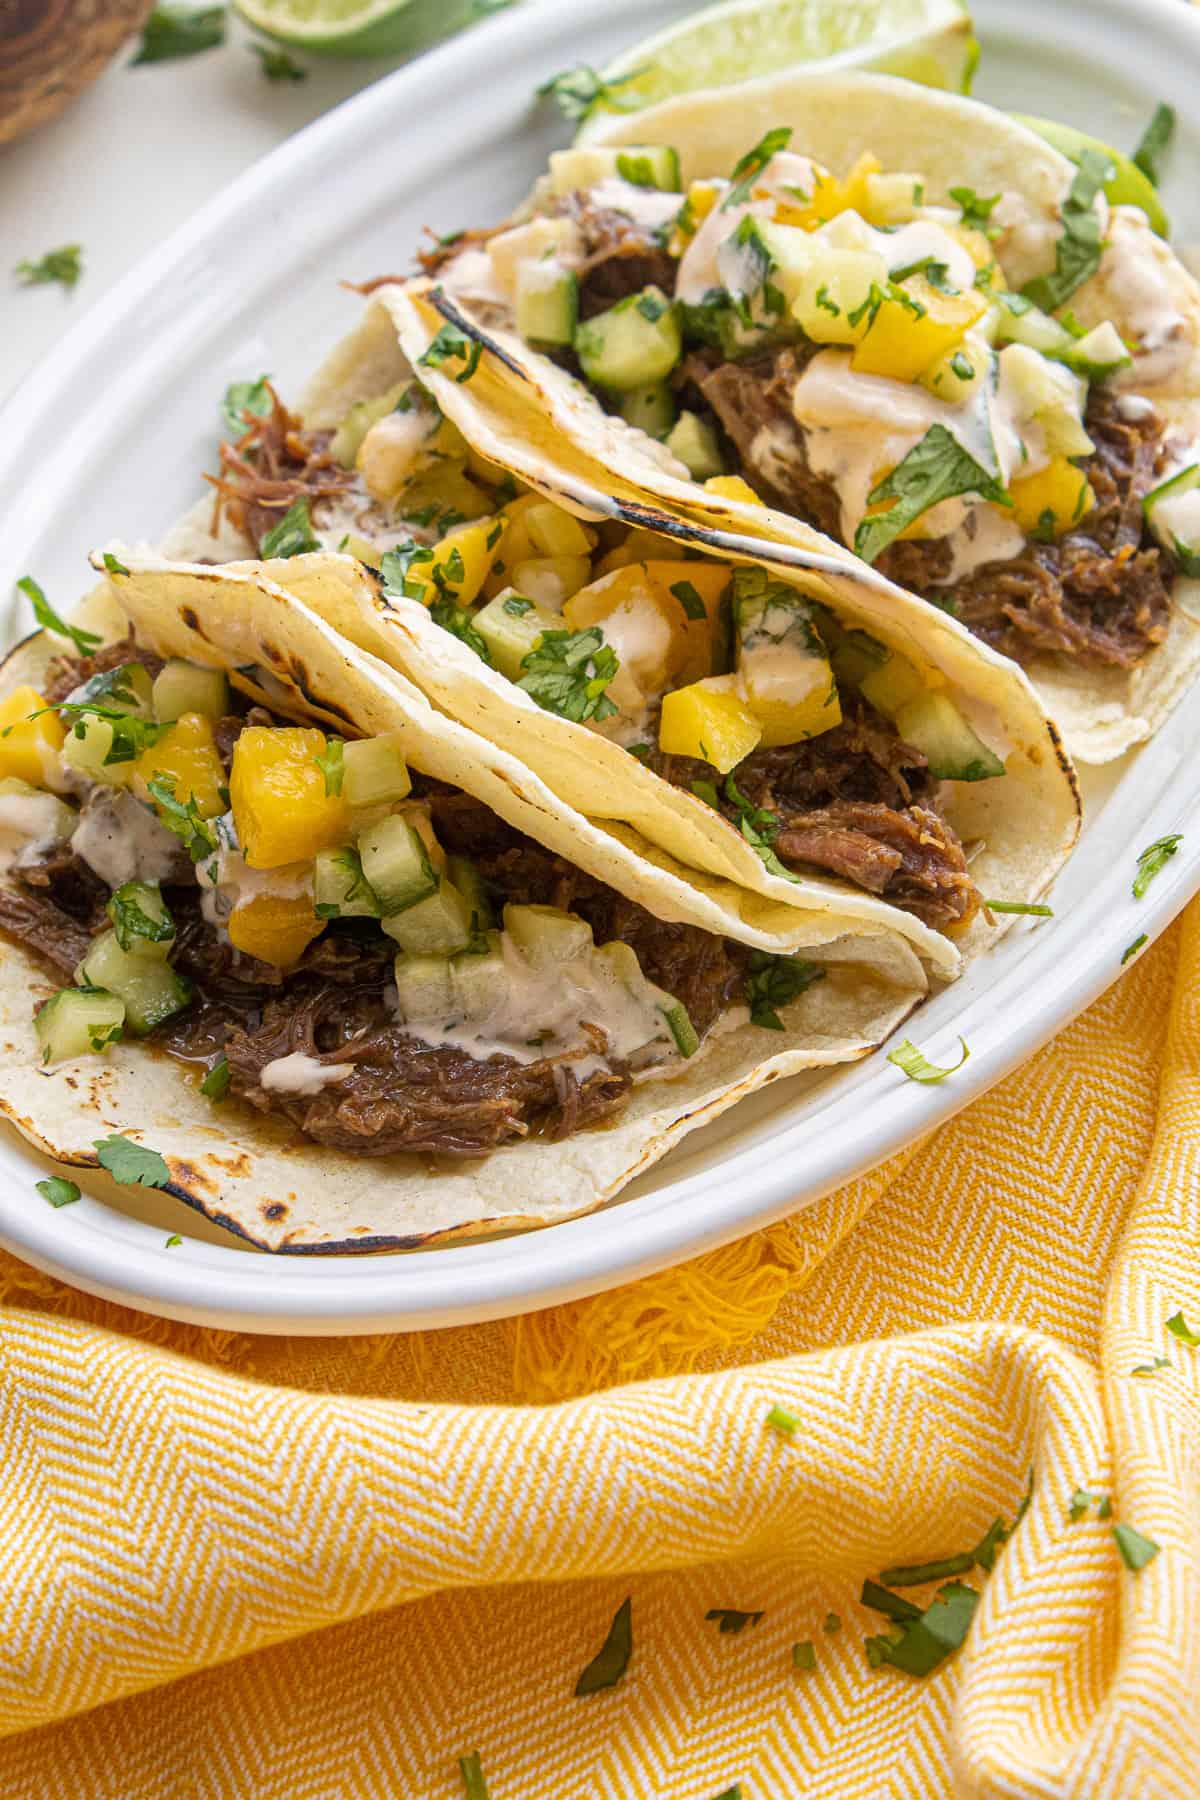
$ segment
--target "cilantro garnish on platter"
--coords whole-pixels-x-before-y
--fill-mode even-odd
[[[76,285],[82,272],[82,247],[77,243],[50,250],[37,260],[24,259],[15,265],[14,273],[25,286],[58,283],[71,291]]]
[[[1143,898],[1151,883],[1176,853],[1182,840],[1181,832],[1162,836],[1138,854],[1137,870],[1132,886],[1132,894],[1135,899]]]
[[[626,1598],[615,1614],[602,1647],[579,1675],[574,1691],[578,1697],[615,1686],[624,1675],[632,1653],[632,1637],[631,1598]]]
[[[77,1184],[66,1178],[54,1176],[43,1179],[35,1184],[36,1189],[51,1206],[57,1209],[77,1202],[81,1197],[81,1191]]]
[[[144,25],[137,55],[131,60],[130,67],[188,57],[221,45],[224,41],[226,10],[223,5],[198,7],[181,4],[163,4],[156,7]]]

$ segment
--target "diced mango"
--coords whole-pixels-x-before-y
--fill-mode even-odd
[[[142,752],[133,767],[132,786],[140,799],[150,802],[149,783],[156,778],[162,778],[173,784],[174,798],[183,805],[192,799],[203,818],[216,817],[226,810],[224,768],[216,747],[211,720],[202,713],[184,713],[155,743]]]
[[[660,536],[644,528],[632,528],[618,545],[609,551],[594,564],[594,577],[605,575],[618,568],[639,562],[644,562],[660,554],[664,546]]]
[[[685,204],[677,218],[668,245],[669,252],[672,256],[681,257],[692,237],[716,204],[719,190],[711,182],[693,181],[689,186]]]
[[[919,177],[910,173],[894,172],[885,174],[872,172],[865,177],[863,215],[873,226],[894,226],[910,221],[923,201],[923,184]]]
[[[229,938],[235,949],[281,969],[292,966],[324,928],[324,922],[315,915],[311,893],[292,895],[260,893],[234,908],[227,922]]]
[[[880,174],[881,166],[877,158],[869,153],[862,153],[844,181],[840,181],[827,171],[818,169],[813,193],[808,203],[783,201],[776,206],[775,219],[777,223],[793,225],[812,232],[841,212],[853,210],[865,215],[868,203],[868,177]]]
[[[1095,506],[1095,495],[1084,471],[1063,456],[1054,456],[1044,468],[1033,474],[1012,480],[1009,489],[1013,502],[1012,517],[1022,530],[1031,535],[1036,531],[1060,535],[1068,530]]]
[[[734,475],[708,478],[704,484],[705,491],[723,498],[739,501],[760,508],[766,505],[742,477]]]
[[[907,657],[894,650],[883,663],[871,669],[860,682],[860,690],[864,698],[886,716],[893,717],[902,707],[933,689],[945,686],[945,678],[941,671],[931,667],[919,668]]]
[[[836,685],[830,665],[821,658],[813,658],[813,680],[808,685],[784,690],[766,684],[756,685],[753,668],[748,668],[742,677],[746,702],[761,728],[761,745],[764,749],[797,743],[821,734],[841,723],[842,713]]]
[[[656,558],[645,563],[647,576],[658,591],[661,605],[677,607],[682,615],[686,643],[675,677],[686,682],[698,680],[723,671],[729,661],[720,649],[728,635],[727,621],[722,620],[721,603],[730,590],[731,574],[726,565],[690,560]],[[698,612],[697,600],[703,609],[701,616],[692,616]]]
[[[483,587],[483,596],[489,600],[505,588],[513,585],[513,570],[518,563],[534,558],[537,552],[525,524],[525,514],[545,501],[539,493],[529,492],[506,505],[495,517],[504,524],[503,535],[492,551],[488,572]]]
[[[516,591],[551,609],[561,608],[565,601],[588,583],[593,572],[588,556],[534,556],[516,563],[512,571],[512,585]]]
[[[659,737],[660,748],[666,753],[693,757],[709,763],[722,773],[729,772],[757,747],[761,737],[761,725],[739,692],[736,675],[707,678],[663,695]]]
[[[328,749],[325,734],[314,728],[246,727],[235,744],[229,787],[236,827],[246,862],[253,868],[272,868],[313,858],[319,850],[337,848],[349,839],[348,807],[341,796],[327,794],[325,775],[315,759]]]
[[[487,491],[470,478],[459,460],[440,460],[420,469],[404,488],[393,509],[401,521],[433,521],[438,513],[454,512],[464,519],[474,520],[491,512],[493,503]]]
[[[43,711],[48,702],[31,685],[23,685],[13,690],[0,701],[0,777],[15,777],[41,789],[54,784],[65,733],[59,713]]]
[[[584,525],[582,521],[552,502],[543,501],[528,508],[522,517],[535,554],[543,557],[590,556],[597,542],[596,533]]]
[[[881,254],[873,249],[830,248],[800,271],[794,284],[791,305],[792,316],[806,336],[816,342],[848,346],[857,344],[866,336],[888,282],[887,263]]]
[[[852,355],[851,366],[858,373],[879,375],[906,381],[916,381],[929,366],[960,342],[966,330],[981,317],[988,307],[986,297],[974,289],[951,295],[931,285],[922,275],[915,275],[901,285],[908,304],[891,291],[878,307],[866,333]]]
[[[598,624],[613,648],[623,668],[644,693],[661,692],[687,663],[690,645],[687,617],[677,599],[650,576],[648,564],[640,563],[620,568],[583,588],[567,600],[563,610],[564,621],[572,632]]]
[[[504,536],[505,520],[495,516],[456,528],[433,547],[432,562],[414,561],[409,568],[408,582],[420,585],[423,591],[417,597],[430,606],[441,597],[448,596],[460,607],[468,607],[478,596],[490,571],[494,554]]]

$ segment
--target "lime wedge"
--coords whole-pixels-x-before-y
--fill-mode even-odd
[[[1143,208],[1154,232],[1165,238],[1169,231],[1169,223],[1155,188],[1148,178],[1128,157],[1105,143],[1070,126],[1042,118],[1017,114],[1013,116],[1018,122],[1034,132],[1072,161],[1078,163],[1084,151],[1089,149],[1101,152],[1110,158],[1116,171],[1103,190],[1112,204],[1129,204]]]
[[[873,70],[902,76],[932,86],[967,92],[980,53],[969,14],[960,0],[726,0],[721,4],[687,18],[622,55],[602,72],[604,81],[619,83],[614,98],[621,110],[633,110],[698,89],[729,86],[757,76],[785,72],[789,67],[822,63],[841,69]],[[581,128],[579,139],[586,141],[611,114],[598,108]]]
[[[260,32],[305,51],[343,56],[392,56],[421,49],[479,19],[485,11],[478,0],[234,0],[239,13]]]

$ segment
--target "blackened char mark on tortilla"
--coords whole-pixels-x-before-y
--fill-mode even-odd
[[[936,810],[936,784],[920,751],[901,740],[889,722],[864,703],[835,729],[797,744],[753,752],[735,771],[735,787],[752,806],[770,813],[779,826],[771,847],[787,868],[823,870],[880,896],[937,929],[965,926],[978,910],[979,902],[957,835]],[[725,795],[722,777],[705,762],[653,752],[648,763],[674,785],[690,790],[697,779],[713,785],[722,796],[722,811],[736,825],[739,808]]]
[[[1084,420],[1096,449],[1083,466],[1097,502],[1076,528],[1053,543],[1029,542],[1018,558],[983,565],[959,582],[942,586],[950,567],[945,541],[896,543],[879,561],[880,570],[907,587],[951,598],[962,622],[986,643],[1019,661],[1056,653],[1088,667],[1134,668],[1168,633],[1173,562],[1146,532],[1141,502],[1160,478],[1164,464],[1163,425],[1156,415],[1129,419],[1121,414],[1115,396],[1093,387]]]
[[[617,209],[596,205],[586,192],[574,192],[559,198],[551,210],[572,220],[579,229],[583,246],[583,260],[579,268],[579,314],[584,320],[610,308],[614,303],[653,285],[669,296],[673,293],[678,263],[664,247],[658,234]]]

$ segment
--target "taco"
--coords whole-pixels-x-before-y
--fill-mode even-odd
[[[896,934],[773,902],[680,869],[583,821],[513,758],[436,712],[403,677],[349,646],[316,615],[263,576],[109,554],[107,580],[68,626],[42,607],[44,629],[6,660],[0,704],[0,1109],[31,1142],[62,1163],[108,1167],[169,1190],[263,1248],[294,1251],[401,1248],[455,1235],[550,1222],[594,1207],[739,1097],[786,1074],[861,1057],[908,1013],[927,987],[919,960]]]
[[[1200,289],[1139,208],[1107,202],[1108,160],[1090,149],[1075,164],[1023,125],[978,103],[883,76],[798,73],[689,96],[600,122],[583,145],[555,154],[526,206],[500,230],[468,232],[425,257],[431,293],[448,321],[443,345],[452,357],[463,312],[502,349],[550,419],[593,457],[673,507],[715,522],[695,484],[735,471],[772,507],[808,528],[802,543],[844,547],[909,591],[953,612],[976,636],[1026,667],[1079,760],[1106,761],[1156,730],[1200,664],[1200,634],[1190,616],[1200,591]]]
[[[391,333],[382,295],[312,386],[301,424],[275,401],[224,459],[222,511],[268,559],[263,569],[351,640],[408,676],[441,710],[525,762],[571,807],[614,832],[632,830],[682,863],[786,904],[827,909],[899,930],[941,974],[996,938],[994,918],[980,904],[993,896],[1016,908],[1036,900],[1066,856],[1079,827],[1075,783],[1042,708],[1023,675],[949,619],[900,592],[876,593],[856,565],[678,520],[640,498],[622,499],[592,484],[603,478],[509,392],[507,365],[484,346],[465,385],[430,357],[439,321],[402,334],[422,383],[379,355]],[[212,555],[213,543],[192,537],[189,554]]]

